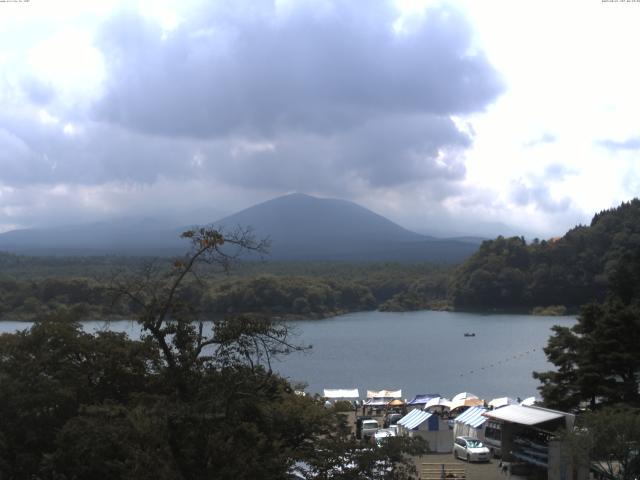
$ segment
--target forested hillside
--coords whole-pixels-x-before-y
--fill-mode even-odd
[[[342,313],[375,309],[392,310],[412,310],[430,308],[444,308],[451,267],[422,264],[412,265],[396,264],[288,263],[263,263],[249,262],[238,266],[232,275],[215,275],[203,268],[203,277],[188,284],[189,300],[206,316],[211,318],[232,313],[258,313],[287,318],[321,318]],[[111,286],[115,277],[137,274],[161,263],[134,257],[86,257],[52,258],[30,257],[0,254],[0,264],[4,273],[0,278],[0,319],[29,321],[49,315],[70,317],[76,320],[131,318],[136,314],[135,305],[122,301],[114,302]]]
[[[535,240],[528,244],[520,237],[500,238],[484,242],[476,253],[459,267],[451,283],[450,295],[455,308],[529,308],[554,305],[562,305],[572,308],[604,297],[610,276],[621,258],[627,254],[632,254],[640,249],[640,200],[635,199],[616,208],[601,212],[595,215],[589,226],[579,226],[569,231],[561,238],[548,241]]]

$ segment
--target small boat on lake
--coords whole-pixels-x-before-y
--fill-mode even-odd
[[[463,336],[468,337],[474,337],[476,336],[475,332],[470,333],[468,332],[467,332],[463,334],[465,335]]]

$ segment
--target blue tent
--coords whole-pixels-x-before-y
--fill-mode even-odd
[[[439,397],[442,395],[435,393],[433,394],[422,394],[416,395],[416,397],[412,400],[407,403],[407,405],[425,405],[430,399]]]

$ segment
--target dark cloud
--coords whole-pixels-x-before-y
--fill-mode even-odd
[[[640,150],[640,136],[636,137],[632,137],[625,140],[620,141],[609,139],[601,140],[596,143],[601,146],[613,151],[626,150]]]
[[[278,188],[283,190],[312,191],[347,196],[354,187],[374,188],[391,187],[416,181],[439,182],[439,190],[464,178],[465,168],[459,153],[469,144],[469,139],[453,127],[452,122],[439,117],[403,118],[380,118],[346,132],[327,137],[316,134],[293,133],[277,137],[270,142],[218,141],[204,151],[203,168],[220,181],[241,186]]]
[[[387,2],[367,2],[366,8],[354,8],[350,2],[332,2],[330,8],[319,9],[307,4],[284,13],[277,13],[274,7],[252,8],[252,2],[239,2],[227,10],[211,7],[186,21],[164,39],[160,28],[130,13],[116,16],[104,28],[99,45],[108,61],[108,92],[98,107],[98,114],[103,118],[140,131],[162,135],[213,136],[242,132],[264,135],[283,129],[297,129],[316,132],[331,132],[363,122],[375,115],[391,113],[426,113],[446,116],[481,110],[503,90],[496,72],[481,53],[471,54],[471,27],[458,12],[448,7],[430,10],[422,22],[404,34],[396,35],[391,27],[398,14]]]
[[[21,111],[0,110],[0,187],[11,186],[15,194],[0,198],[0,207],[12,212],[0,218],[5,224],[46,219],[64,211],[74,218],[109,208],[148,211],[136,189],[154,191],[152,204],[172,205],[181,194],[189,205],[206,204],[210,189],[223,192],[239,206],[287,192],[296,191],[348,198],[375,196],[399,187],[416,192],[431,205],[459,192],[465,175],[464,154],[473,141],[472,132],[458,128],[451,116],[481,111],[497,98],[503,88],[498,75],[481,52],[473,51],[471,27],[460,13],[448,6],[433,8],[397,35],[392,28],[398,14],[390,2],[308,2],[276,11],[272,1],[248,2],[205,2],[195,11],[186,12],[182,23],[170,33],[129,9],[104,23],[96,45],[104,55],[106,76],[101,95],[87,110],[86,103],[60,102],[52,85],[27,75],[20,78],[17,95],[26,101]],[[97,198],[86,203],[75,201],[88,191]],[[197,198],[190,196],[195,184],[201,186]]]
[[[70,127],[60,120],[44,123],[27,116],[4,116],[0,113],[0,184],[22,185],[67,183],[93,185],[113,181],[131,181],[141,183],[152,183],[162,176],[179,179],[194,178],[192,152],[194,147],[191,143],[174,139],[152,138],[127,131],[117,126],[101,124],[87,124],[80,127]]]
[[[464,177],[465,168],[461,154],[471,143],[471,138],[456,127],[450,116],[483,110],[503,90],[499,77],[481,52],[472,53],[471,28],[461,14],[449,7],[433,8],[401,34],[394,33],[393,24],[399,14],[390,3],[377,1],[358,9],[350,2],[311,3],[277,11],[271,2],[238,2],[208,5],[185,19],[176,30],[163,34],[160,27],[130,12],[117,15],[105,24],[98,45],[107,60],[106,94],[95,107],[96,119],[159,138],[178,138],[202,144],[201,170],[219,179],[243,186],[338,192],[344,193],[351,183],[380,188],[420,180],[458,181]]]

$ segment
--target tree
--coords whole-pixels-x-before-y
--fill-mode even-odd
[[[596,412],[588,412],[578,418],[578,424],[576,429],[565,433],[565,439],[572,454],[578,459],[589,459],[591,468],[604,477],[613,480],[632,480],[637,478],[640,473],[640,455],[638,451],[640,444],[640,410],[626,407],[609,407]]]
[[[235,480],[260,478],[273,479],[285,478],[297,466],[304,470],[305,478],[360,478],[403,479],[415,476],[415,467],[408,455],[424,452],[425,443],[412,439],[400,439],[381,449],[363,448],[338,413],[325,409],[319,400],[295,394],[290,384],[271,370],[272,358],[302,348],[289,342],[289,327],[266,318],[248,315],[231,316],[206,326],[193,303],[193,288],[200,280],[203,266],[211,265],[225,271],[238,254],[247,250],[262,252],[265,244],[256,241],[245,231],[226,236],[215,230],[200,229],[182,234],[191,243],[191,251],[166,270],[156,263],[146,264],[140,276],[117,275],[110,290],[133,304],[145,334],[140,342],[128,339],[124,335],[105,332],[94,335],[83,332],[81,326],[62,317],[37,322],[30,330],[0,337],[0,476],[15,479],[192,479],[231,478]]]
[[[611,405],[619,403],[640,407],[639,381],[640,377],[640,301],[640,253],[633,257],[624,257],[613,275],[609,295],[603,304],[590,304],[583,307],[577,323],[570,328],[556,326],[545,350],[548,360],[556,366],[558,370],[542,373],[534,372],[534,377],[542,382],[540,390],[545,401],[549,406],[567,409],[576,409],[581,402],[587,402],[592,410],[599,405]]]

